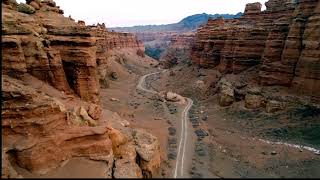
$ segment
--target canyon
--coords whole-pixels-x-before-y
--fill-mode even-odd
[[[205,24],[195,24],[193,30],[160,32],[153,26],[149,32],[122,32],[127,28],[108,28],[103,22],[96,25],[86,25],[85,21],[76,21],[70,16],[65,18],[64,11],[52,0],[28,0],[24,3],[18,3],[14,0],[3,0],[2,5],[2,155],[2,178],[73,178],[77,177],[100,178],[223,178],[227,177],[238,178],[266,177],[277,178],[297,177],[308,178],[320,177],[320,141],[320,0],[270,0],[265,3],[267,9],[262,11],[262,3],[248,3],[239,17],[227,19],[220,17],[209,18]],[[156,46],[163,51],[157,60],[147,55],[147,46]]]
[[[84,158],[85,163],[90,160],[100,164],[103,169],[99,176],[120,178],[127,177],[154,177],[160,166],[160,147],[157,138],[144,130],[127,127],[128,123],[117,114],[103,108],[100,96],[101,88],[107,84],[106,80],[113,72],[108,72],[111,60],[107,58],[111,51],[118,49],[130,49],[137,56],[138,52],[144,51],[143,45],[132,34],[108,32],[103,24],[95,26],[86,26],[83,21],[76,22],[70,17],[63,17],[63,10],[52,0],[39,1],[30,1],[26,4],[8,0],[2,2],[2,91],[3,95],[2,108],[2,177],[10,178],[21,177],[35,177],[43,175],[65,164],[70,160],[77,158]],[[155,62],[150,59],[146,59],[147,66]],[[14,165],[27,170],[27,172],[18,170]]]
[[[233,19],[241,17],[243,13],[240,12],[236,14],[208,14],[204,13],[200,14],[195,14],[187,17],[176,23],[161,25],[147,25],[143,26],[123,27],[119,27],[111,28],[110,30],[118,32],[127,32],[134,33],[137,37],[137,38],[143,42],[146,48],[145,53],[149,56],[157,60],[162,59],[162,56],[166,56],[163,54],[167,54],[166,50],[169,49],[169,43],[176,41],[177,37],[183,38],[184,36],[194,34],[198,27],[202,25],[206,24],[209,19],[214,19],[219,17],[223,17],[227,19]]]

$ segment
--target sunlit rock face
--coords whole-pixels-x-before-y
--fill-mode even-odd
[[[63,11],[53,0],[28,0],[26,4],[22,3],[18,4],[13,0],[2,1],[2,91],[3,95],[2,104],[2,150],[3,156],[2,177],[8,178],[21,177],[12,166],[12,162],[34,174],[44,174],[60,166],[63,162],[75,157],[84,157],[101,161],[106,161],[108,165],[106,176],[110,178],[114,175],[112,170],[114,162],[118,158],[114,152],[114,145],[119,142],[113,137],[115,129],[104,123],[102,113],[103,111],[99,96],[100,92],[98,68],[107,62],[106,52],[116,49],[133,48],[137,50],[145,50],[142,44],[133,34],[109,32],[104,25],[86,26],[84,21],[75,22],[72,18],[63,16]],[[132,145],[133,149],[132,163],[140,173],[132,177],[153,177],[160,164],[158,142],[155,137],[145,132],[143,137],[127,137],[122,148]],[[153,138],[155,149],[143,149],[153,153],[147,158],[141,157],[137,163],[136,141],[144,145],[144,138]],[[127,136],[122,132],[117,132],[118,136]],[[120,177],[126,177],[130,176],[124,172]],[[120,148],[116,151],[126,151]]]
[[[272,85],[291,86],[303,93],[314,96],[319,97],[319,68],[320,64],[319,35],[319,1],[315,0],[299,0],[295,1],[287,0],[270,0],[266,3],[266,10],[261,12],[261,3],[255,3],[247,4],[243,16],[235,20],[227,20],[221,19],[209,20],[207,24],[199,28],[196,34],[195,42],[191,52],[193,64],[197,65],[204,68],[218,68],[220,72],[227,73],[238,73],[255,66],[259,69],[259,80],[262,85]]]

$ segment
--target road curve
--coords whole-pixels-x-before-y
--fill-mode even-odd
[[[162,71],[158,72],[147,74],[141,77],[140,78],[136,88],[140,90],[148,92],[154,94],[156,94],[159,93],[153,90],[146,89],[144,86],[146,77],[157,74],[162,73],[160,72]],[[161,72],[163,72],[167,71],[165,70],[163,71]]]
[[[184,163],[187,139],[188,135],[188,130],[187,132],[188,126],[188,115],[189,111],[193,104],[193,103],[192,99],[188,98],[186,98],[187,102],[187,106],[184,109],[182,113],[181,128],[180,141],[179,143],[177,156],[175,169],[174,170],[174,178],[181,177],[183,177],[184,167]],[[139,81],[136,88],[143,91],[148,92],[152,94],[156,94],[159,92],[155,92],[157,91],[147,89],[144,87],[145,83],[145,79],[149,76],[150,76],[161,73],[162,72],[166,72],[166,70],[158,72],[157,72],[144,75],[145,76],[140,77]]]

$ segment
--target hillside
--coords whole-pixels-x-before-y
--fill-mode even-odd
[[[207,14],[205,13],[192,15],[185,18],[180,21],[181,22],[171,24],[161,25],[146,25],[142,26],[124,27],[120,27],[108,28],[111,30],[122,32],[142,33],[143,32],[162,32],[175,31],[184,32],[196,30],[200,25],[205,24],[206,24],[209,18],[214,19],[219,18],[217,17],[222,17],[225,19],[231,19],[238,18],[243,14],[240,12],[234,15],[230,14]]]

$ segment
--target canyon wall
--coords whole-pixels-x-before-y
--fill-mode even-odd
[[[108,32],[102,25],[96,26],[86,26],[82,23],[76,23],[70,18],[66,18],[57,12],[63,12],[57,7],[42,3],[41,9],[37,10],[31,15],[15,12],[10,5],[4,5],[4,12],[2,17],[3,25],[2,43],[3,47],[2,51],[3,55],[3,72],[7,74],[14,73],[29,73],[38,78],[67,93],[72,92],[83,99],[97,104],[99,100],[99,86],[97,82],[96,68],[98,64],[106,63],[106,53],[110,50],[118,48],[135,48],[144,50],[144,46],[133,34]]]
[[[232,73],[236,74],[253,67],[259,68],[259,80],[261,85],[276,85],[294,87],[298,92],[317,97],[320,97],[320,81],[319,77],[320,67],[320,48],[319,27],[320,23],[319,16],[319,0],[299,0],[295,1],[287,0],[269,0],[266,4],[266,11],[261,11],[262,4],[258,3],[246,4],[244,15],[240,18],[236,20],[227,20],[221,19],[209,20],[207,24],[199,28],[196,34],[196,39],[191,51],[192,60],[194,64],[204,68],[216,68],[223,73]]]
[[[169,68],[181,63],[191,63],[190,52],[191,54],[191,48],[194,41],[195,34],[193,33],[185,33],[181,34],[176,34],[171,37],[171,41],[170,43],[162,55],[160,60],[160,64],[165,68]]]
[[[2,107],[2,169],[2,177],[19,177],[10,164],[13,162],[33,173],[44,174],[53,169],[60,166],[62,162],[74,157],[87,157],[94,160],[106,161],[106,177],[152,177],[160,164],[160,151],[157,139],[149,133],[124,127],[129,133],[125,133],[110,126],[109,120],[122,118],[105,117],[100,101],[99,75],[98,70],[99,66],[108,63],[107,52],[119,48],[125,48],[144,49],[143,45],[132,34],[108,32],[104,25],[86,26],[83,21],[76,22],[70,17],[63,17],[63,11],[53,0],[28,0],[26,4],[22,3],[18,4],[13,0],[4,0],[2,4],[2,89],[3,96]],[[138,150],[147,143],[151,149]],[[128,155],[127,146],[131,146],[130,155]],[[154,139],[150,145],[149,138]],[[145,158],[145,153],[148,153],[148,159]],[[135,161],[139,157],[139,162]],[[127,167],[129,171],[124,171]]]
[[[109,68],[109,60],[108,62],[109,52],[111,51],[119,49],[132,49],[136,51],[137,53],[140,52],[144,52],[145,49],[143,44],[142,41],[138,40],[136,36],[134,34],[128,33],[124,33],[112,32],[108,31],[104,24],[99,24],[95,26],[88,26],[88,27],[93,34],[96,39],[96,48],[97,46],[96,54],[96,58],[98,77],[99,82],[103,87],[105,83],[106,85],[106,79],[108,75],[106,70]],[[84,22],[77,22],[83,26],[85,26]]]

